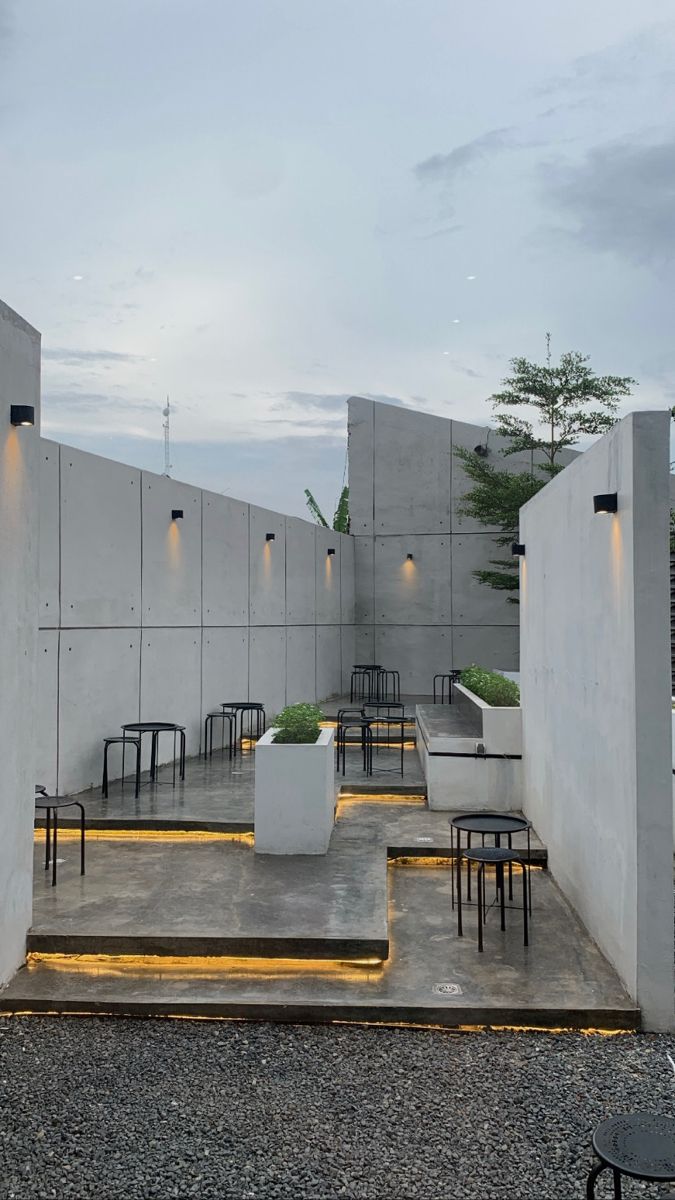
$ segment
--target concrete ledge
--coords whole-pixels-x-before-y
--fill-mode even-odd
[[[522,756],[522,716],[520,707],[497,707],[491,706],[463,685],[456,683],[453,687],[456,702],[462,710],[473,715],[479,723],[487,754],[513,755]]]
[[[474,810],[508,812],[521,809],[521,756],[494,753],[478,753],[487,746],[481,736],[466,736],[471,727],[466,721],[478,722],[475,708],[464,709],[460,706],[417,706],[418,749],[427,785],[428,807],[433,810],[461,811]]]

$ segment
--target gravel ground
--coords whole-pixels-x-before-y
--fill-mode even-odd
[[[614,1037],[520,1033],[459,1034],[382,1028],[283,1026],[212,1022],[27,1017],[0,1020],[0,1197],[150,1198],[154,1197],[317,1198],[350,1197],[386,1199],[451,1197],[455,1200],[568,1200],[583,1196],[592,1127],[606,1115],[642,1107],[675,1116],[675,1080],[665,1052],[675,1053],[674,1039],[662,1035]],[[625,1197],[654,1196],[659,1192],[628,1181]],[[611,1195],[605,1183],[597,1195]]]

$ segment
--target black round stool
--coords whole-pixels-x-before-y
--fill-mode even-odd
[[[345,717],[339,723],[337,731],[337,768],[339,772],[340,756],[342,756],[342,773],[344,777],[346,765],[346,749],[348,744],[355,744],[349,742],[348,734],[350,730],[357,730],[360,735],[360,742],[363,759],[363,768],[367,776],[372,774],[373,769],[372,760],[373,736],[370,720],[362,716],[358,717]]]
[[[221,750],[224,754],[225,745],[224,740],[225,722],[228,726],[228,745],[229,759],[233,758],[233,745],[236,745],[236,712],[222,710],[215,710],[207,714],[204,725],[204,757],[212,757],[213,751],[213,722],[219,719],[222,723],[221,729],[222,735]]]
[[[675,1180],[675,1119],[648,1112],[639,1111],[633,1113],[614,1116],[602,1122],[594,1131],[592,1142],[595,1153],[600,1160],[591,1170],[587,1178],[586,1193],[587,1200],[594,1200],[596,1179],[604,1169],[613,1171],[614,1194],[615,1200],[622,1200],[621,1175],[645,1181],[656,1182],[670,1182]]]
[[[522,867],[523,890],[523,938],[524,946],[528,947],[528,893],[527,872],[521,856],[512,850],[496,847],[483,847],[472,850],[461,850],[461,857],[467,861],[469,870],[471,863],[476,863],[478,867],[477,875],[478,947],[479,952],[483,952],[483,926],[486,919],[487,911],[485,892],[485,866],[495,866],[497,877],[497,890],[500,900],[501,930],[505,932],[505,890],[504,865],[517,863]],[[458,926],[458,936],[463,937],[461,885],[457,894]]]

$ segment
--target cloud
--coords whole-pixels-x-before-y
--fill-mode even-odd
[[[571,218],[573,226],[569,232],[583,244],[597,251],[614,253],[632,262],[643,264],[671,259],[675,250],[675,136],[659,144],[614,143],[592,149],[581,163],[566,166],[550,164],[545,167],[544,187],[549,199]]]
[[[108,362],[125,362],[136,363],[146,361],[143,356],[120,352],[105,350],[96,350],[61,348],[47,348],[42,351],[42,359],[68,365],[75,365],[92,364]]]
[[[456,147],[446,154],[437,154],[417,164],[414,169],[415,174],[420,182],[442,184],[446,186],[454,184],[470,167],[512,146],[512,135],[514,131],[512,126],[491,130],[472,140]]]
[[[149,400],[127,399],[98,393],[71,391],[47,391],[43,391],[43,411],[47,417],[53,413],[61,415],[65,412],[71,412],[82,415],[110,413],[114,409],[117,413],[132,412],[146,413],[159,410],[157,403]]]

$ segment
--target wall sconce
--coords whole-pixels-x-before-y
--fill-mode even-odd
[[[182,509],[172,509],[172,521],[183,518],[184,513]]]
[[[595,495],[593,498],[595,514],[612,514],[617,512],[617,492],[612,493]]]
[[[407,561],[413,561],[414,555],[413,557],[413,553],[407,553]]]
[[[35,421],[34,416],[34,407],[26,405],[16,405],[12,404],[10,408],[10,421],[13,426],[34,426]]]
[[[525,556],[525,544],[513,542],[511,546],[511,552],[513,556]]]
[[[276,536],[274,532],[269,532],[267,533],[266,534],[266,542],[269,542],[274,541]]]
[[[335,555],[336,551],[335,548],[328,548],[327,551],[327,556],[331,556]]]

